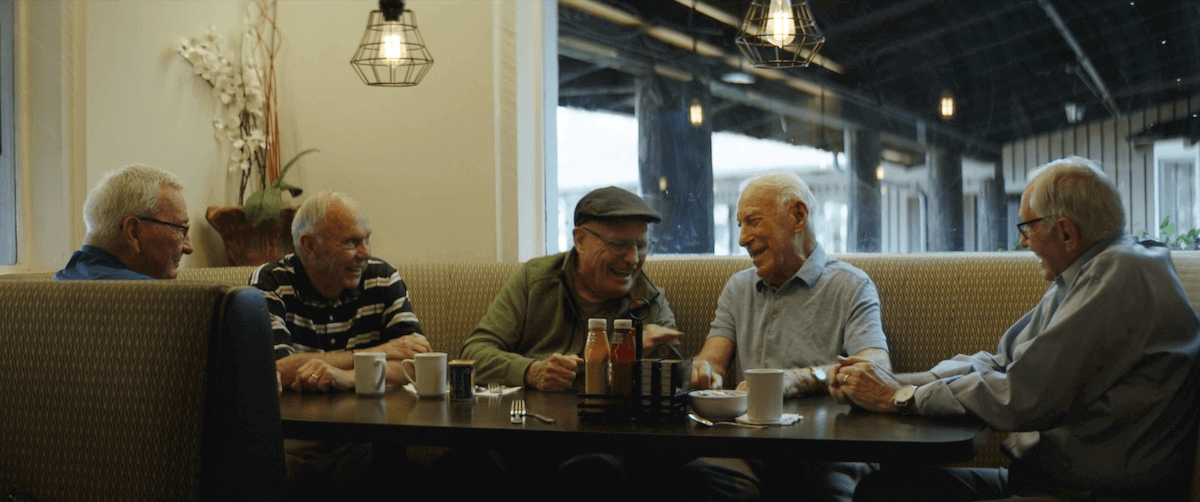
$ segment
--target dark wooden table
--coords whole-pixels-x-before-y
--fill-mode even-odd
[[[663,424],[600,424],[580,421],[576,411],[577,395],[569,393],[554,393],[525,390],[503,397],[481,397],[469,402],[419,398],[401,388],[390,388],[383,398],[361,398],[352,393],[317,394],[285,392],[279,397],[284,437],[421,445],[505,448],[549,448],[561,451],[625,453],[659,451],[681,456],[708,456],[754,458],[784,457],[842,461],[943,463],[969,461],[986,439],[985,427],[979,422],[933,420],[928,418],[873,414],[835,403],[828,395],[785,400],[784,413],[799,413],[805,418],[793,425],[755,429],[727,426],[706,427],[688,420]],[[528,417],[524,424],[511,424],[508,417],[512,399],[525,398],[527,410],[554,418],[557,422],[551,426]]]

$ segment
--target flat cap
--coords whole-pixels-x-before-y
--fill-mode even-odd
[[[624,219],[638,219],[651,223],[661,222],[661,215],[653,209],[640,197],[626,190],[613,186],[594,190],[583,197],[576,206],[574,214],[574,220],[575,226],[579,226],[589,221],[596,220],[607,222]]]

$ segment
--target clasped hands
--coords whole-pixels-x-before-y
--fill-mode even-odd
[[[895,407],[894,394],[902,386],[888,370],[880,368],[864,358],[838,356],[838,364],[830,374],[829,391],[837,402],[843,404],[852,404],[874,412],[887,413],[896,413],[900,410]]]
[[[348,369],[341,368],[321,358],[313,357],[297,368],[294,380],[289,387],[294,391],[326,391],[330,390],[345,391],[354,389],[355,383],[352,356]],[[383,344],[363,350],[385,353],[387,361],[399,361],[413,358],[414,354],[430,352],[432,349],[424,335],[415,333],[387,341]]]

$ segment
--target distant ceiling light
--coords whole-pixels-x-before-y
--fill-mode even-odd
[[[693,127],[700,127],[704,122],[704,107],[699,97],[692,99],[689,108],[689,121]]]
[[[955,108],[956,106],[953,94],[948,90],[944,90],[940,99],[940,107],[939,112],[941,117],[946,120],[952,119],[956,112]]]
[[[413,12],[405,9],[403,0],[380,0],[380,10],[371,11],[361,43],[350,62],[365,84],[373,86],[398,87],[417,85],[429,70],[433,61],[420,36]]]
[[[743,72],[732,72],[722,75],[721,80],[729,84],[744,85],[749,85],[755,82],[754,76]]]
[[[884,167],[881,165],[877,167],[876,172],[876,179],[881,180],[885,179],[885,171]]]
[[[665,193],[667,191],[668,187],[668,181],[666,177],[662,176],[659,180],[659,185],[660,191]]]
[[[778,69],[807,67],[822,48],[825,40],[813,18],[806,1],[801,0],[794,4],[789,0],[753,0],[742,24],[736,43],[743,54],[755,68],[765,68]]]
[[[1077,123],[1083,120],[1084,114],[1084,107],[1071,102],[1069,102],[1064,105],[1065,111],[1067,117],[1068,123],[1073,124]]]

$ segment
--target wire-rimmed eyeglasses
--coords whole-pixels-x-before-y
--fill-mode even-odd
[[[1027,239],[1029,238],[1027,231],[1028,226],[1034,223],[1041,221],[1045,219],[1045,217],[1039,217],[1041,218],[1032,219],[1015,224],[1020,234]]]
[[[639,256],[646,255],[648,251],[648,242],[639,240],[612,240],[604,237],[592,230],[586,227],[579,227],[600,239],[615,252],[622,253],[626,253],[632,250],[636,251]]]
[[[189,226],[172,223],[148,217],[137,216],[139,220],[166,225],[179,232],[183,238],[186,238],[190,229]]]

